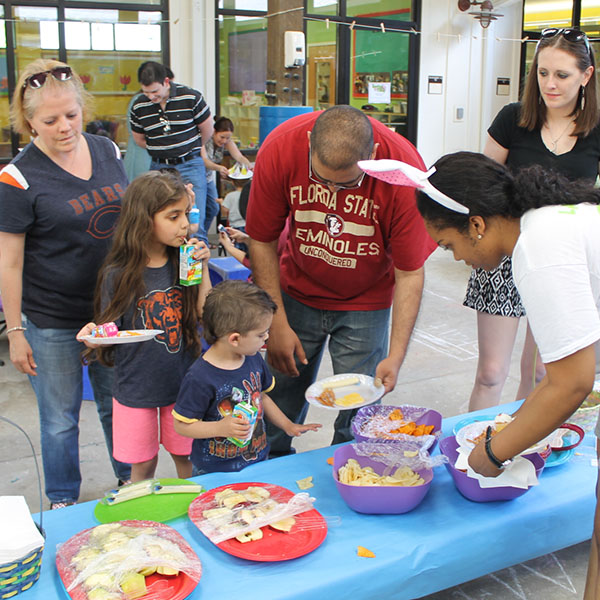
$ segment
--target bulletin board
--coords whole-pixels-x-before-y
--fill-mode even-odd
[[[352,93],[353,97],[367,97],[367,85],[369,81],[392,81],[392,98],[398,98],[406,97],[405,89],[400,89],[407,84],[409,41],[407,34],[392,32],[384,32],[377,30],[361,30],[356,27],[353,31],[353,80]]]

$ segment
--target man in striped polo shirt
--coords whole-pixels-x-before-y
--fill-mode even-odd
[[[176,168],[185,180],[193,184],[196,205],[200,212],[199,219],[200,227],[196,235],[208,244],[207,233],[201,228],[205,218],[206,202],[206,177],[204,163],[200,153],[202,143],[212,136],[213,126],[209,108],[200,92],[171,81],[166,67],[153,61],[143,62],[138,71],[138,77],[143,94],[132,104],[129,116],[134,141],[141,147],[146,149],[152,158],[150,169],[155,170],[168,167]]]

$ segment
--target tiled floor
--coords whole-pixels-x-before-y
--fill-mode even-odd
[[[477,360],[477,344],[474,312],[461,306],[469,272],[468,268],[453,261],[451,255],[438,249],[426,265],[426,285],[420,314],[409,349],[396,389],[383,399],[387,404],[406,403],[429,406],[448,416],[466,411]],[[428,600],[460,599],[465,600],[493,599],[498,600],[565,600],[582,598],[589,542],[582,544],[518,565],[428,597]],[[24,494],[33,512],[39,511],[39,498],[34,464],[28,444],[20,432],[0,421],[0,494]],[[81,501],[96,499],[115,485],[115,479],[110,469],[95,408],[92,402],[84,402],[81,417],[81,461],[83,477]],[[0,368],[0,414],[16,422],[30,435],[39,457],[39,432],[36,403],[27,379],[15,370],[8,359],[8,344],[5,335],[0,337],[0,356],[7,364]],[[332,413],[311,407],[308,419],[323,422],[322,432],[305,434],[296,444],[299,452],[329,444],[332,433]],[[510,375],[502,401],[513,401],[518,385],[518,356],[524,332],[522,323]],[[161,453],[157,476],[174,476],[174,468],[167,454]],[[332,372],[326,356],[321,372],[324,377]],[[495,534],[490,530],[490,545]],[[49,506],[44,498],[44,508]]]

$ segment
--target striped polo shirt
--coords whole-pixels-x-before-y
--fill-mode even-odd
[[[145,135],[148,152],[154,160],[163,160],[186,156],[191,152],[199,152],[202,142],[198,126],[210,117],[210,110],[200,92],[182,85],[170,82],[170,95],[167,99],[164,112],[159,103],[153,103],[143,94],[133,103],[129,116],[132,131]]]

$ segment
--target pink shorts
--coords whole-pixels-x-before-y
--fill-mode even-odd
[[[168,452],[175,455],[188,456],[191,452],[193,439],[179,435],[174,429],[172,412],[174,404],[158,408],[134,408],[123,405],[113,398],[113,456],[118,461],[135,464],[151,460],[158,454],[160,442]],[[158,415],[160,415],[160,437],[159,434],[159,422]]]

